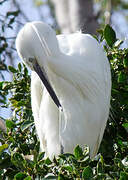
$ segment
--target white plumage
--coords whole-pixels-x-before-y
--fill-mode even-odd
[[[31,84],[31,89],[32,109],[33,113],[38,136],[39,136],[42,151],[45,151],[47,156],[53,157],[53,155],[58,155],[62,150],[65,152],[73,152],[74,147],[78,144],[83,147],[85,144],[89,145],[91,157],[95,156],[97,152],[102,139],[109,113],[111,90],[111,76],[109,63],[103,50],[96,40],[91,35],[79,33],[56,35],[52,28],[43,22],[32,22],[26,24],[19,33],[16,40],[16,47],[19,55],[23,61],[32,69]],[[42,82],[37,73],[40,74],[37,69],[37,65],[39,66],[51,88],[54,92],[54,102]],[[63,111],[59,110],[59,105],[62,106]],[[56,105],[57,99],[59,102],[58,108]]]

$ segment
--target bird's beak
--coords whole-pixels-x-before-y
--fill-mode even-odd
[[[42,81],[44,85],[49,93],[49,94],[53,100],[55,104],[56,104],[58,108],[61,107],[62,107],[54,91],[47,78],[45,75],[45,74],[40,67],[37,61],[35,59],[33,66],[33,67],[35,71],[38,75]]]

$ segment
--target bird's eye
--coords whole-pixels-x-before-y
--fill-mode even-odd
[[[33,58],[29,58],[29,62],[33,63],[31,62],[33,62]]]

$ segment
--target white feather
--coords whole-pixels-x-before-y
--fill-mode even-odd
[[[61,103],[63,111],[60,117],[59,110],[53,101],[36,73],[32,72],[31,93],[33,114],[37,131],[41,144],[41,149],[45,151],[47,155],[51,157],[60,154],[62,144],[65,152],[73,152],[74,147],[78,144],[83,147],[85,144],[89,145],[91,157],[95,156],[97,152],[102,139],[109,113],[111,90],[111,76],[109,63],[103,50],[96,40],[91,36],[87,34],[77,33],[66,35],[59,35],[55,37],[54,31],[46,24],[39,22],[33,22],[26,25],[21,31],[17,38],[16,45],[21,58],[25,57],[27,59],[30,57],[35,57],[43,71],[45,69],[49,81]],[[50,52],[50,55],[45,55],[45,48],[43,49],[40,43],[40,40],[36,33],[31,29],[31,23],[35,28],[38,33],[44,40]],[[33,52],[29,52],[31,48]],[[29,49],[27,54],[27,48]]]

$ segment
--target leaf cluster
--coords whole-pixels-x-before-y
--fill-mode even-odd
[[[112,80],[111,104],[110,118],[105,132],[103,141],[102,145],[101,144],[102,152],[107,159],[107,155],[108,157],[108,162],[110,158],[113,158],[114,152],[117,151],[121,153],[121,154],[123,158],[126,154],[127,156],[128,144],[128,138],[127,140],[128,134],[128,83],[128,49],[126,48],[121,48],[121,46],[123,42],[117,39],[115,31],[108,25],[106,25],[104,29],[100,30],[99,31],[101,35],[100,41],[104,42],[104,48],[106,52],[111,66]],[[106,150],[107,148],[108,152],[111,151],[111,154],[106,155]],[[104,141],[109,142],[109,146],[108,148],[108,144],[104,142]]]
[[[16,24],[16,19],[18,16],[20,12],[19,10],[11,11],[12,10],[7,11],[5,10],[5,15],[3,15],[4,13],[0,14],[0,74],[3,79],[4,79],[3,73],[4,75],[3,71],[7,71],[7,59],[11,60],[12,63],[13,59],[12,57],[13,55],[12,48],[14,52],[14,50],[15,50],[14,45],[15,38],[14,31]],[[0,5],[4,4],[7,0],[1,0],[0,3]],[[8,36],[7,35],[7,31],[9,31],[10,37]],[[13,34],[11,37],[11,33]]]

